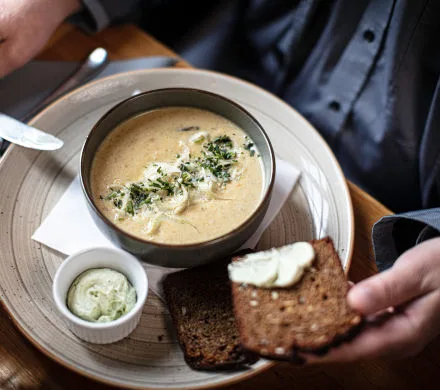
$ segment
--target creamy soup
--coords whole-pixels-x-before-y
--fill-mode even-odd
[[[246,220],[256,208],[261,200],[263,185],[263,174],[261,158],[253,142],[241,128],[225,118],[208,111],[189,107],[168,107],[147,112],[125,121],[109,134],[96,153],[92,166],[91,184],[94,199],[102,213],[122,229],[140,238],[166,244],[188,244],[214,239],[232,230]]]

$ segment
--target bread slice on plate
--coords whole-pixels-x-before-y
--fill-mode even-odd
[[[238,283],[232,283],[232,289],[234,310],[242,344],[246,349],[269,359],[298,361],[301,352],[314,353],[324,353],[331,347],[354,336],[360,328],[362,323],[362,317],[348,306],[346,298],[348,287],[348,283],[338,256],[330,239],[326,238],[320,240],[310,241],[316,254],[312,265],[298,282],[291,287],[283,288],[259,288]],[[233,261],[240,261],[240,257],[235,257]]]
[[[183,350],[185,359],[188,365],[194,369],[203,370],[242,369],[256,362],[258,358],[250,352],[243,349],[240,342],[238,331],[236,327],[232,305],[230,284],[227,269],[228,259],[217,263],[185,270],[170,274],[164,278],[163,283],[165,298],[173,320],[179,342]]]

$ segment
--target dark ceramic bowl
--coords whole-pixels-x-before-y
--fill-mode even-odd
[[[169,88],[150,91],[131,97],[117,105],[105,114],[92,129],[86,140],[81,154],[80,171],[81,183],[90,213],[100,230],[116,245],[126,250],[145,262],[166,267],[190,267],[207,263],[230,254],[241,246],[255,231],[261,222],[267,210],[272,193],[275,175],[275,161],[273,149],[267,135],[260,124],[244,109],[230,100],[216,94],[200,90],[184,88]],[[259,205],[246,221],[228,233],[214,239],[199,243],[182,245],[157,243],[134,236],[122,230],[102,214],[95,203],[92,196],[90,177],[92,163],[97,150],[106,136],[122,122],[136,115],[150,110],[170,106],[183,106],[201,108],[222,115],[240,126],[253,140],[258,149],[262,159],[265,179],[263,194]]]

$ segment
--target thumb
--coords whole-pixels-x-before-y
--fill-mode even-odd
[[[428,282],[429,274],[426,270],[433,253],[438,252],[438,248],[432,248],[432,243],[427,241],[407,251],[398,259],[393,267],[388,270],[364,280],[354,286],[349,290],[347,299],[351,307],[366,315],[373,314],[390,307],[402,304],[424,293],[430,291]]]

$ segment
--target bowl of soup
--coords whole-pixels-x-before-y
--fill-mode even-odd
[[[89,134],[82,149],[80,165],[81,183],[89,210],[99,229],[116,245],[126,250],[147,263],[169,267],[190,267],[207,263],[230,254],[240,247],[254,233],[266,213],[272,193],[275,175],[275,161],[273,149],[267,134],[255,118],[240,105],[224,97],[207,91],[185,88],[168,88],[145,92],[129,98],[115,106],[98,121]]]

